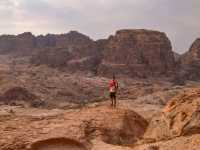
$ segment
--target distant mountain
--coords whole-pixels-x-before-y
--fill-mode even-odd
[[[129,29],[117,31],[115,35],[103,40],[94,41],[87,36],[76,31],[72,31],[66,34],[62,34],[58,35],[54,34],[35,36],[28,32],[16,36],[12,35],[6,35],[0,36],[0,53],[8,53],[26,56],[31,56],[31,63],[38,65],[46,64],[51,67],[64,68],[69,71],[75,72],[77,71],[90,72],[101,75],[109,76],[115,73],[119,75],[126,75],[132,77],[140,77],[144,78],[154,76],[169,76],[173,72],[175,64],[175,59],[172,50],[170,41],[165,34],[161,32],[141,29],[133,30]]]
[[[200,39],[196,39],[191,46],[189,50],[185,54],[181,55],[180,60],[180,70],[182,78],[184,78],[188,80],[199,80],[200,78]]]

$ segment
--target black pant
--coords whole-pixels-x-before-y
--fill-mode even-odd
[[[116,92],[110,92],[110,98],[112,99],[116,99]]]
[[[116,92],[110,92],[110,96],[112,104],[110,104],[114,107],[116,107]]]

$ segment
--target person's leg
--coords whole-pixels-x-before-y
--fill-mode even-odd
[[[113,106],[113,96],[111,92],[110,94],[111,106]]]
[[[112,107],[114,107],[114,100],[112,96]]]
[[[116,93],[115,93],[113,98],[114,100],[114,106],[115,108],[117,104],[116,97]]]

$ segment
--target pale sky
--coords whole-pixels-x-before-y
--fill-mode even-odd
[[[170,39],[172,43],[174,51],[182,53],[188,50],[193,41],[200,36],[200,0],[0,0],[0,34],[17,34],[29,31],[36,35],[50,33],[66,33],[72,30],[76,30],[91,37],[93,39],[107,38],[110,34],[114,34],[116,30],[123,29],[138,29],[142,28],[149,29],[158,30],[166,33]]]

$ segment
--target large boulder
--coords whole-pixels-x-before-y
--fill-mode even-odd
[[[184,136],[194,134],[199,134],[200,132],[200,90],[198,89],[189,89],[184,92],[178,95],[169,102],[161,114],[157,114],[151,121],[146,133],[145,134],[145,139],[152,141],[167,139],[170,139],[179,136]]]
[[[26,89],[22,87],[14,87],[12,88],[11,88],[6,91],[0,96],[0,103],[11,105],[23,105],[23,106],[27,105],[33,107],[44,107],[44,103],[39,97],[34,94],[30,92]]]
[[[172,50],[171,44],[165,33],[160,32],[156,31],[146,30],[121,30],[116,32],[116,35],[109,37],[108,41],[104,44],[103,57],[102,62],[99,68],[99,74],[110,74],[115,73],[120,74],[124,74],[132,76],[145,77],[149,76],[166,75],[170,73],[173,69],[175,64],[174,56]]]

